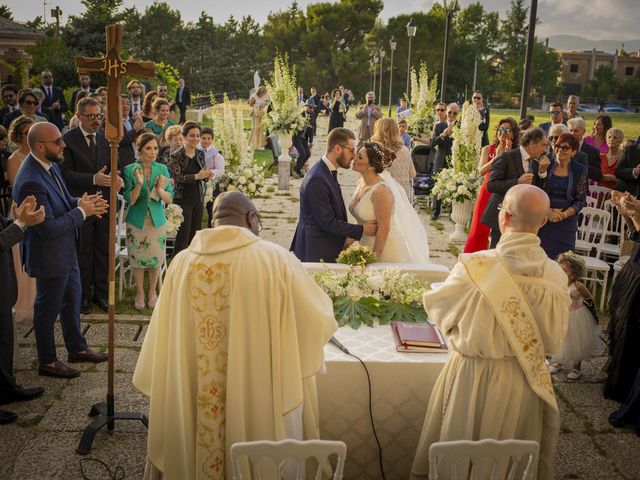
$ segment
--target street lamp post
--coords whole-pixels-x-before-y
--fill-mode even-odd
[[[443,0],[443,4],[446,12],[445,31],[444,44],[443,58],[443,62],[441,80],[441,96],[440,100],[444,102],[445,100],[445,93],[447,74],[448,49],[449,37],[453,12],[457,5],[457,0],[453,0],[453,2],[447,4],[447,0]]]
[[[373,85],[373,91],[375,95],[376,87],[376,81],[377,69],[378,57],[376,56],[374,56],[373,61],[374,76]]]
[[[522,119],[526,116],[530,91],[531,74],[533,54],[533,48],[535,40],[535,29],[537,14],[537,8],[538,0],[531,0],[530,15],[530,19],[528,33],[528,38],[525,57],[525,64],[522,89],[520,111],[520,118]]]
[[[388,97],[389,111],[388,115],[391,119],[392,111],[392,90],[393,68],[394,52],[397,46],[397,43],[393,37],[392,37],[389,43],[391,55],[390,60],[389,88],[389,95]]]
[[[378,103],[381,104],[382,100],[382,93],[383,65],[383,60],[386,54],[386,52],[382,49],[381,48],[379,53],[380,57],[380,67],[379,86]]]
[[[407,34],[409,39],[408,50],[407,73],[406,92],[405,92],[408,98],[410,95],[409,89],[410,81],[410,75],[411,53],[411,47],[412,39],[416,34],[417,26],[412,17],[406,26]]]

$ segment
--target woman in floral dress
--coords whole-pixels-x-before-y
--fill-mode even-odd
[[[124,196],[128,206],[126,219],[127,225],[126,235],[129,260],[133,270],[133,275],[136,286],[135,308],[140,311],[145,307],[144,274],[146,269],[149,274],[149,286],[148,305],[152,310],[157,300],[157,285],[161,267],[165,263],[166,231],[166,218],[164,206],[173,202],[173,190],[168,169],[165,165],[156,161],[159,149],[156,137],[150,133],[143,133],[137,140],[139,159],[124,169]]]

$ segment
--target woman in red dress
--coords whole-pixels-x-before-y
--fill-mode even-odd
[[[464,249],[464,253],[471,253],[487,249],[489,244],[490,227],[483,224],[480,220],[488,202],[491,194],[487,189],[487,184],[491,169],[492,164],[494,159],[506,151],[519,147],[519,129],[517,121],[510,117],[500,120],[493,143],[484,147],[481,152],[481,156],[478,168],[480,174],[484,176],[484,180],[477,197],[467,241]]]
[[[615,190],[617,181],[615,175],[615,171],[618,165],[622,152],[621,146],[624,139],[624,133],[619,128],[612,128],[607,131],[606,138],[606,142],[608,147],[607,152],[600,154],[601,163],[602,179],[598,181],[598,185]]]

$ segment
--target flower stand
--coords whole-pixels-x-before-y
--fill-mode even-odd
[[[289,190],[289,186],[291,162],[291,158],[289,154],[289,150],[292,145],[292,138],[291,134],[281,134],[279,136],[279,142],[282,150],[281,154],[278,158],[278,190]]]
[[[465,243],[467,239],[467,235],[465,232],[465,227],[471,219],[473,208],[473,204],[471,200],[466,200],[462,202],[453,201],[452,206],[451,219],[455,224],[455,228],[450,237],[450,241],[457,243]]]

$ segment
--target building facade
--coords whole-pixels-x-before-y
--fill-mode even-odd
[[[19,87],[27,87],[29,78],[28,71],[31,61],[31,55],[26,51],[27,47],[34,45],[38,42],[38,40],[44,37],[43,33],[37,32],[23,25],[4,18],[0,17],[0,84],[11,83],[18,84]]]
[[[563,93],[579,95],[583,86],[593,79],[596,70],[599,66],[604,65],[610,66],[616,73],[618,80],[621,85],[626,80],[634,76],[640,67],[640,51],[636,52],[619,54],[618,51],[614,54],[594,50],[590,51],[573,51],[557,50],[562,62],[561,83],[563,89]]]

